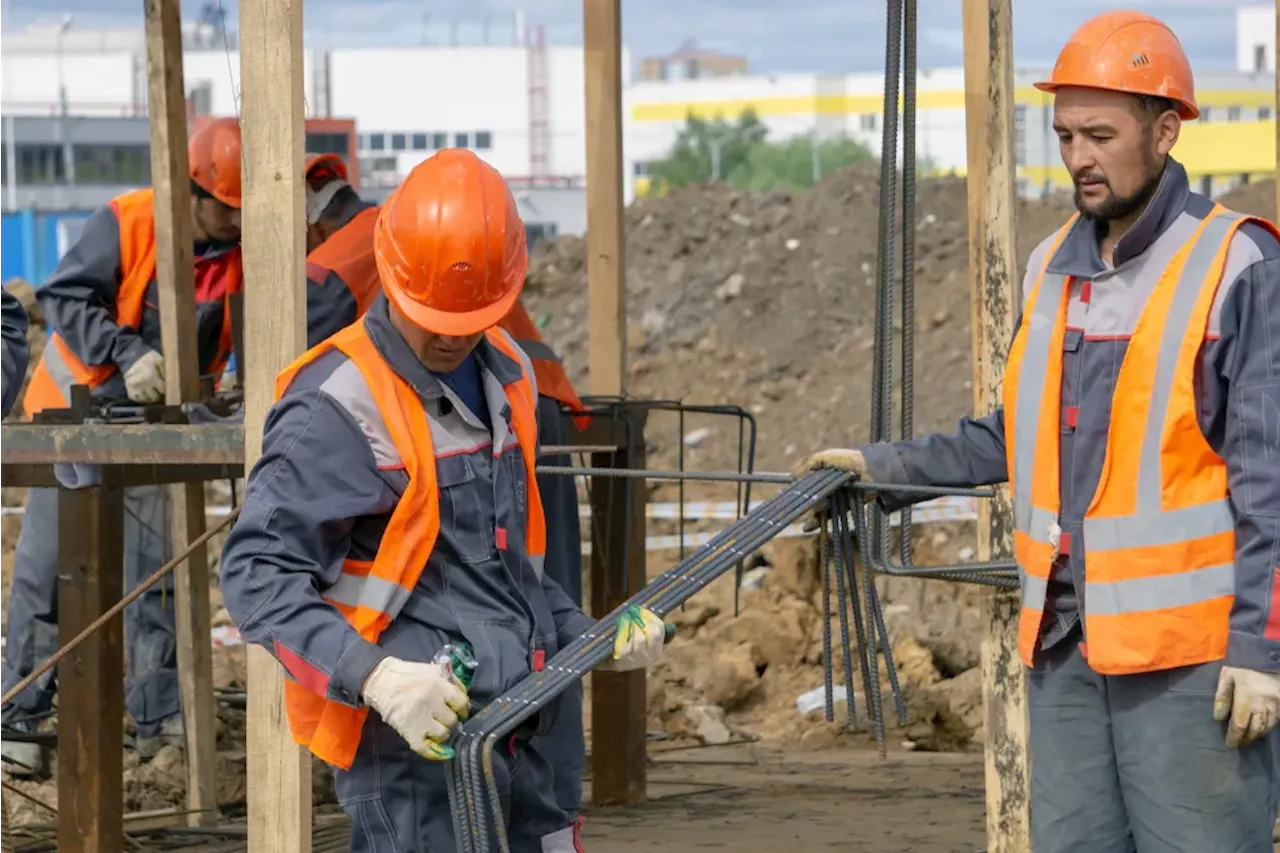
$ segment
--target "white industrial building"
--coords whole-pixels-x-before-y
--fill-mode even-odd
[[[364,191],[377,196],[396,184],[411,167],[442,146],[472,148],[508,176],[528,214],[546,218],[546,233],[578,233],[585,228],[584,56],[581,46],[546,46],[536,32],[518,23],[514,31],[533,33],[517,43],[456,47],[339,48],[307,51],[305,72],[308,115],[355,120]],[[850,136],[879,149],[882,123],[882,75],[785,74],[632,81],[630,54],[624,48],[624,133],[627,194],[647,189],[647,165],[665,154],[688,114],[733,118],[749,107],[759,115],[773,138]],[[84,31],[65,24],[4,34],[0,60],[3,70],[3,113],[6,118],[41,116],[139,117],[145,113],[145,54],[141,30]],[[1274,168],[1273,7],[1263,6],[1239,9],[1238,70],[1199,74],[1198,93],[1206,114],[1202,121],[1185,127],[1177,152],[1203,191],[1218,192]],[[936,172],[965,170],[964,74],[961,68],[922,69],[918,76],[917,155]],[[201,24],[189,29],[184,69],[193,114],[230,115],[236,111],[240,63],[233,34]],[[1016,75],[1017,154],[1021,190],[1033,194],[1068,184],[1050,126],[1051,100],[1030,86],[1045,70],[1019,69]],[[8,154],[18,173],[8,181],[33,180],[24,153]],[[40,180],[65,180],[65,173],[41,172]]]

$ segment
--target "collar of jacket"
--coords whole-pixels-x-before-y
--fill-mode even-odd
[[[381,355],[398,375],[407,382],[426,400],[433,400],[445,395],[440,381],[421,361],[391,322],[388,303],[384,293],[379,293],[367,312],[363,321],[370,338]],[[491,374],[504,386],[513,383],[521,377],[521,366],[492,345],[487,338],[482,338],[475,351],[481,362],[482,369]]]
[[[1064,238],[1047,269],[1050,273],[1086,279],[1091,279],[1118,267],[1143,254],[1186,209],[1190,193],[1189,183],[1184,167],[1169,156],[1159,183],[1144,212],[1113,249],[1113,264],[1109,267],[1100,255],[1097,223],[1082,215]]]

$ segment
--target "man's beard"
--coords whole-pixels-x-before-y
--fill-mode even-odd
[[[1144,208],[1154,194],[1160,183],[1163,173],[1161,169],[1154,170],[1144,183],[1131,195],[1124,197],[1119,196],[1112,191],[1109,182],[1105,184],[1110,192],[1095,209],[1087,209],[1078,182],[1075,183],[1074,202],[1078,210],[1083,216],[1096,222],[1108,222],[1128,218]]]

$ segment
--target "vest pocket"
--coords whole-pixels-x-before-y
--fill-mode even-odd
[[[440,518],[441,536],[445,537],[463,561],[472,564],[482,564],[493,557],[493,518],[485,513],[479,490],[481,485],[467,455],[437,458],[436,462],[438,487],[440,492]]]

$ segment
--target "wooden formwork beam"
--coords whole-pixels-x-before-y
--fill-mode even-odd
[[[627,381],[625,266],[623,212],[622,81],[620,0],[584,0],[585,124],[586,128],[588,328],[588,389],[593,396],[625,397]],[[645,745],[646,677],[643,670],[630,673],[592,673],[592,800],[597,805],[641,802],[646,796]],[[591,613],[599,617],[644,585],[644,481],[613,482],[606,478],[592,483],[592,508],[603,521],[591,557]],[[596,463],[643,467],[643,443],[615,455],[595,454]],[[628,505],[639,510],[627,513]]]
[[[305,265],[304,104],[302,0],[240,0],[241,108],[243,156],[243,249],[246,284],[245,333],[246,378],[245,461],[247,472],[261,455],[263,423],[274,398],[274,377],[306,349]],[[248,647],[248,770],[249,848],[252,853],[309,853],[312,834],[311,760],[309,753],[296,745],[289,734],[283,703],[283,676],[279,664],[264,649]]]
[[[1015,237],[1014,91],[1012,53],[1012,0],[963,0],[963,22],[967,141],[968,220],[975,414],[987,414],[999,407],[1005,363],[1021,296]],[[981,650],[985,723],[987,845],[990,853],[1028,853],[1030,849],[1030,764],[1025,670],[1017,654],[1018,593],[991,590],[982,599],[984,633]],[[1012,554],[1012,515],[1007,488],[1000,488],[995,499],[980,509],[978,560],[1006,558]]]
[[[156,270],[166,382],[166,401],[171,404],[200,400],[200,368],[197,344],[193,264],[194,230],[187,150],[187,113],[184,83],[180,0],[148,0],[144,4],[147,62],[151,170],[155,201]],[[174,572],[178,676],[185,731],[189,820],[192,826],[211,824],[216,818],[216,718],[213,691],[208,552],[202,546]],[[205,523],[204,483],[190,482],[167,486],[172,507],[172,544],[180,552],[203,532]]]

